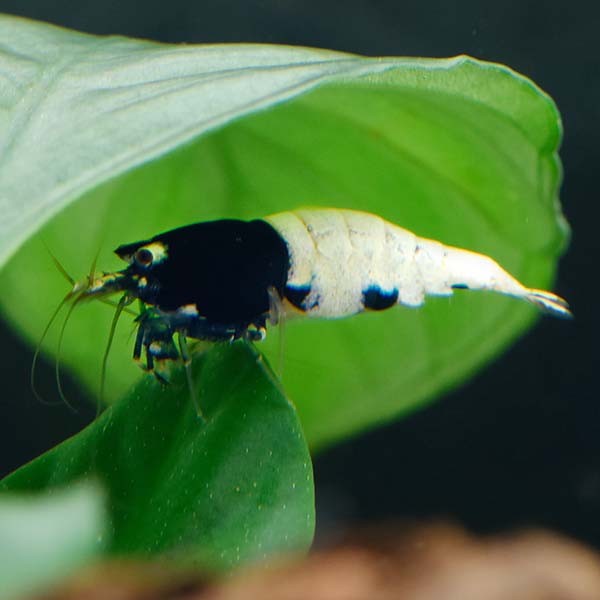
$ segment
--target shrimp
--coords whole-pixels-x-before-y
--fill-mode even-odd
[[[421,237],[374,214],[346,209],[314,208],[280,213],[252,221],[228,219],[192,224],[162,233],[146,240],[120,246],[114,252],[129,265],[124,270],[92,276],[75,284],[68,297],[75,301],[123,293],[113,327],[121,311],[137,298],[142,308],[136,319],[137,329],[133,357],[161,381],[167,381],[164,365],[181,358],[188,368],[191,359],[187,340],[230,341],[242,338],[253,342],[265,339],[267,324],[274,324],[285,314],[310,318],[339,319],[367,311],[381,311],[400,305],[411,307],[421,306],[427,296],[451,296],[455,289],[486,290],[525,300],[551,315],[567,318],[571,316],[567,301],[550,292],[526,287],[488,256]]]

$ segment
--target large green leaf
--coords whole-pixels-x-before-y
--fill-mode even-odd
[[[6,599],[33,593],[57,582],[91,560],[100,553],[105,542],[106,518],[104,507],[104,495],[97,485],[76,486],[72,489],[58,490],[39,496],[8,494],[0,495],[0,599]]]
[[[101,481],[106,489],[112,527],[109,550],[120,555],[167,554],[205,566],[222,568],[260,559],[276,552],[306,549],[311,543],[314,526],[314,497],[311,461],[295,410],[286,399],[261,358],[245,343],[215,347],[196,361],[196,384],[200,403],[209,420],[203,424],[197,416],[181,373],[165,389],[148,377],[86,429],[3,480],[0,490],[41,490],[67,484],[85,477]]]
[[[272,46],[167,46],[118,38],[98,38],[5,17],[0,22],[2,73],[0,168],[0,256],[7,257],[41,226],[43,231],[19,249],[0,276],[2,309],[12,324],[32,341],[38,338],[54,305],[67,289],[39,240],[43,239],[76,277],[84,276],[99,249],[98,267],[109,270],[119,266],[110,249],[185,223],[221,217],[255,217],[308,204],[355,208],[377,213],[424,236],[490,254],[530,287],[549,287],[568,232],[558,207],[560,118],[552,101],[528,80],[505,67],[462,57],[451,59],[374,59],[310,49]],[[285,332],[283,384],[298,408],[309,442],[316,447],[404,412],[456,384],[496,354],[532,322],[535,310],[515,300],[465,292],[451,299],[433,299],[421,310],[399,309],[338,322],[291,322]],[[106,307],[97,304],[78,308],[67,331],[62,359],[84,383],[96,387],[102,351],[111,316]],[[109,376],[109,397],[117,397],[139,374],[131,362],[127,327],[116,340]],[[264,347],[277,363],[278,335],[272,331]],[[53,352],[57,337],[50,335],[44,349]]]

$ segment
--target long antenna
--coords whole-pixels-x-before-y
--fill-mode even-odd
[[[100,412],[100,408],[104,401],[104,395],[106,375],[108,357],[112,344],[118,321],[123,311],[127,305],[131,303],[133,299],[126,294],[121,298],[116,306],[116,309],[112,320],[107,343],[103,357],[101,366],[100,387],[97,409],[97,417]]]
[[[38,342],[32,360],[30,372],[30,384],[31,390],[37,400],[41,403],[47,405],[54,405],[57,403],[45,401],[36,389],[35,380],[35,374],[38,360],[41,350],[42,345],[49,331],[51,326],[56,319],[61,310],[72,297],[72,293],[68,293],[62,300],[52,314]]]
[[[70,275],[62,264],[50,249],[45,242],[43,242],[46,249],[52,260],[54,264],[57,269],[61,274],[71,285],[75,285],[76,282],[74,278]]]
[[[78,282],[73,278],[51,250],[46,242],[41,240],[55,267],[64,278],[74,289],[65,296],[52,314],[36,347],[32,360],[30,375],[30,386],[33,394],[40,403],[47,405],[54,405],[58,403],[45,401],[37,390],[35,383],[35,375],[38,359],[41,352],[42,345],[51,327],[61,310],[69,301],[74,300],[61,327],[55,362],[55,377],[58,390],[61,400],[72,410],[76,412],[74,408],[67,400],[62,387],[60,373],[60,356],[63,338],[67,323],[76,304],[85,299],[85,290],[90,288],[95,278],[96,266],[100,250],[96,253],[87,276],[87,283],[75,292],[75,288]],[[107,361],[119,316],[124,311],[134,316],[138,316],[136,312],[126,307],[132,302],[125,296],[117,303],[107,298],[98,298],[102,303],[117,308],[112,323],[107,346],[103,359],[101,373],[100,397],[98,407],[98,413],[103,399]]]
[[[60,371],[60,359],[63,339],[67,324],[75,308],[83,296],[83,292],[80,292],[74,299],[72,303],[69,307],[69,309],[61,327],[58,340],[55,361],[55,377],[58,391],[61,399],[73,412],[77,412],[75,408],[69,403],[64,393],[61,382]]]

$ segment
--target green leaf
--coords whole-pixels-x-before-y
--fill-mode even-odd
[[[101,551],[106,525],[106,517],[104,509],[104,496],[97,485],[85,484],[62,490],[57,490],[41,496],[6,494],[0,495],[0,596],[2,600],[32,593],[57,582],[91,561]]]
[[[97,251],[100,270],[121,268],[110,249],[186,223],[225,217],[252,218],[309,204],[369,210],[422,235],[490,255],[530,287],[550,287],[568,232],[558,205],[560,119],[554,103],[530,81],[507,68],[464,57],[445,59],[366,58],[326,51],[274,46],[168,46],[119,38],[98,38],[7,17],[0,19],[3,69],[0,159],[0,256],[7,257],[44,224],[43,231],[21,247],[0,276],[1,306],[12,324],[32,341],[38,339],[48,317],[68,287],[55,270],[40,240],[44,241],[77,279],[86,275]],[[480,368],[534,321],[535,311],[517,300],[466,292],[449,299],[432,299],[420,310],[401,308],[381,314],[367,314],[341,322],[290,322],[285,330],[283,384],[298,408],[309,443],[315,448],[399,415],[431,399]],[[105,306],[90,304],[75,311],[65,338],[63,360],[83,383],[95,388],[111,315]],[[139,374],[130,361],[129,332],[123,327],[116,340],[110,369],[108,397],[116,398]],[[272,330],[263,348],[277,361],[279,336]],[[57,336],[51,333],[43,349],[54,352]]]
[[[88,428],[4,479],[0,489],[41,490],[89,477],[99,480],[107,490],[112,529],[110,552],[120,555],[168,554],[180,560],[191,561],[205,568],[224,568],[263,558],[277,552],[306,549],[311,543],[314,526],[314,497],[311,461],[296,413],[281,391],[260,356],[244,343],[216,346],[195,362],[198,397],[209,422],[203,424],[195,413],[183,375],[177,372],[172,384],[165,388],[146,377],[126,398],[116,403]]]

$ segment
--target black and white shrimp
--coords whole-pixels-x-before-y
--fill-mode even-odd
[[[144,368],[160,379],[165,378],[160,364],[180,358],[189,363],[188,338],[215,341],[231,341],[241,338],[256,342],[265,338],[267,324],[276,322],[283,313],[330,319],[347,317],[365,311],[380,311],[398,305],[417,307],[423,304],[427,295],[450,296],[456,288],[493,291],[525,300],[546,312],[559,317],[569,317],[571,313],[565,300],[550,292],[525,287],[490,257],[418,236],[373,214],[352,210],[317,208],[285,212],[250,221],[227,219],[193,224],[162,233],[146,240],[120,246],[114,252],[129,265],[124,269],[76,282],[70,296],[80,299],[123,293],[119,306],[124,307],[137,299],[143,308],[137,319],[137,334],[133,354],[136,361],[145,358]]]

